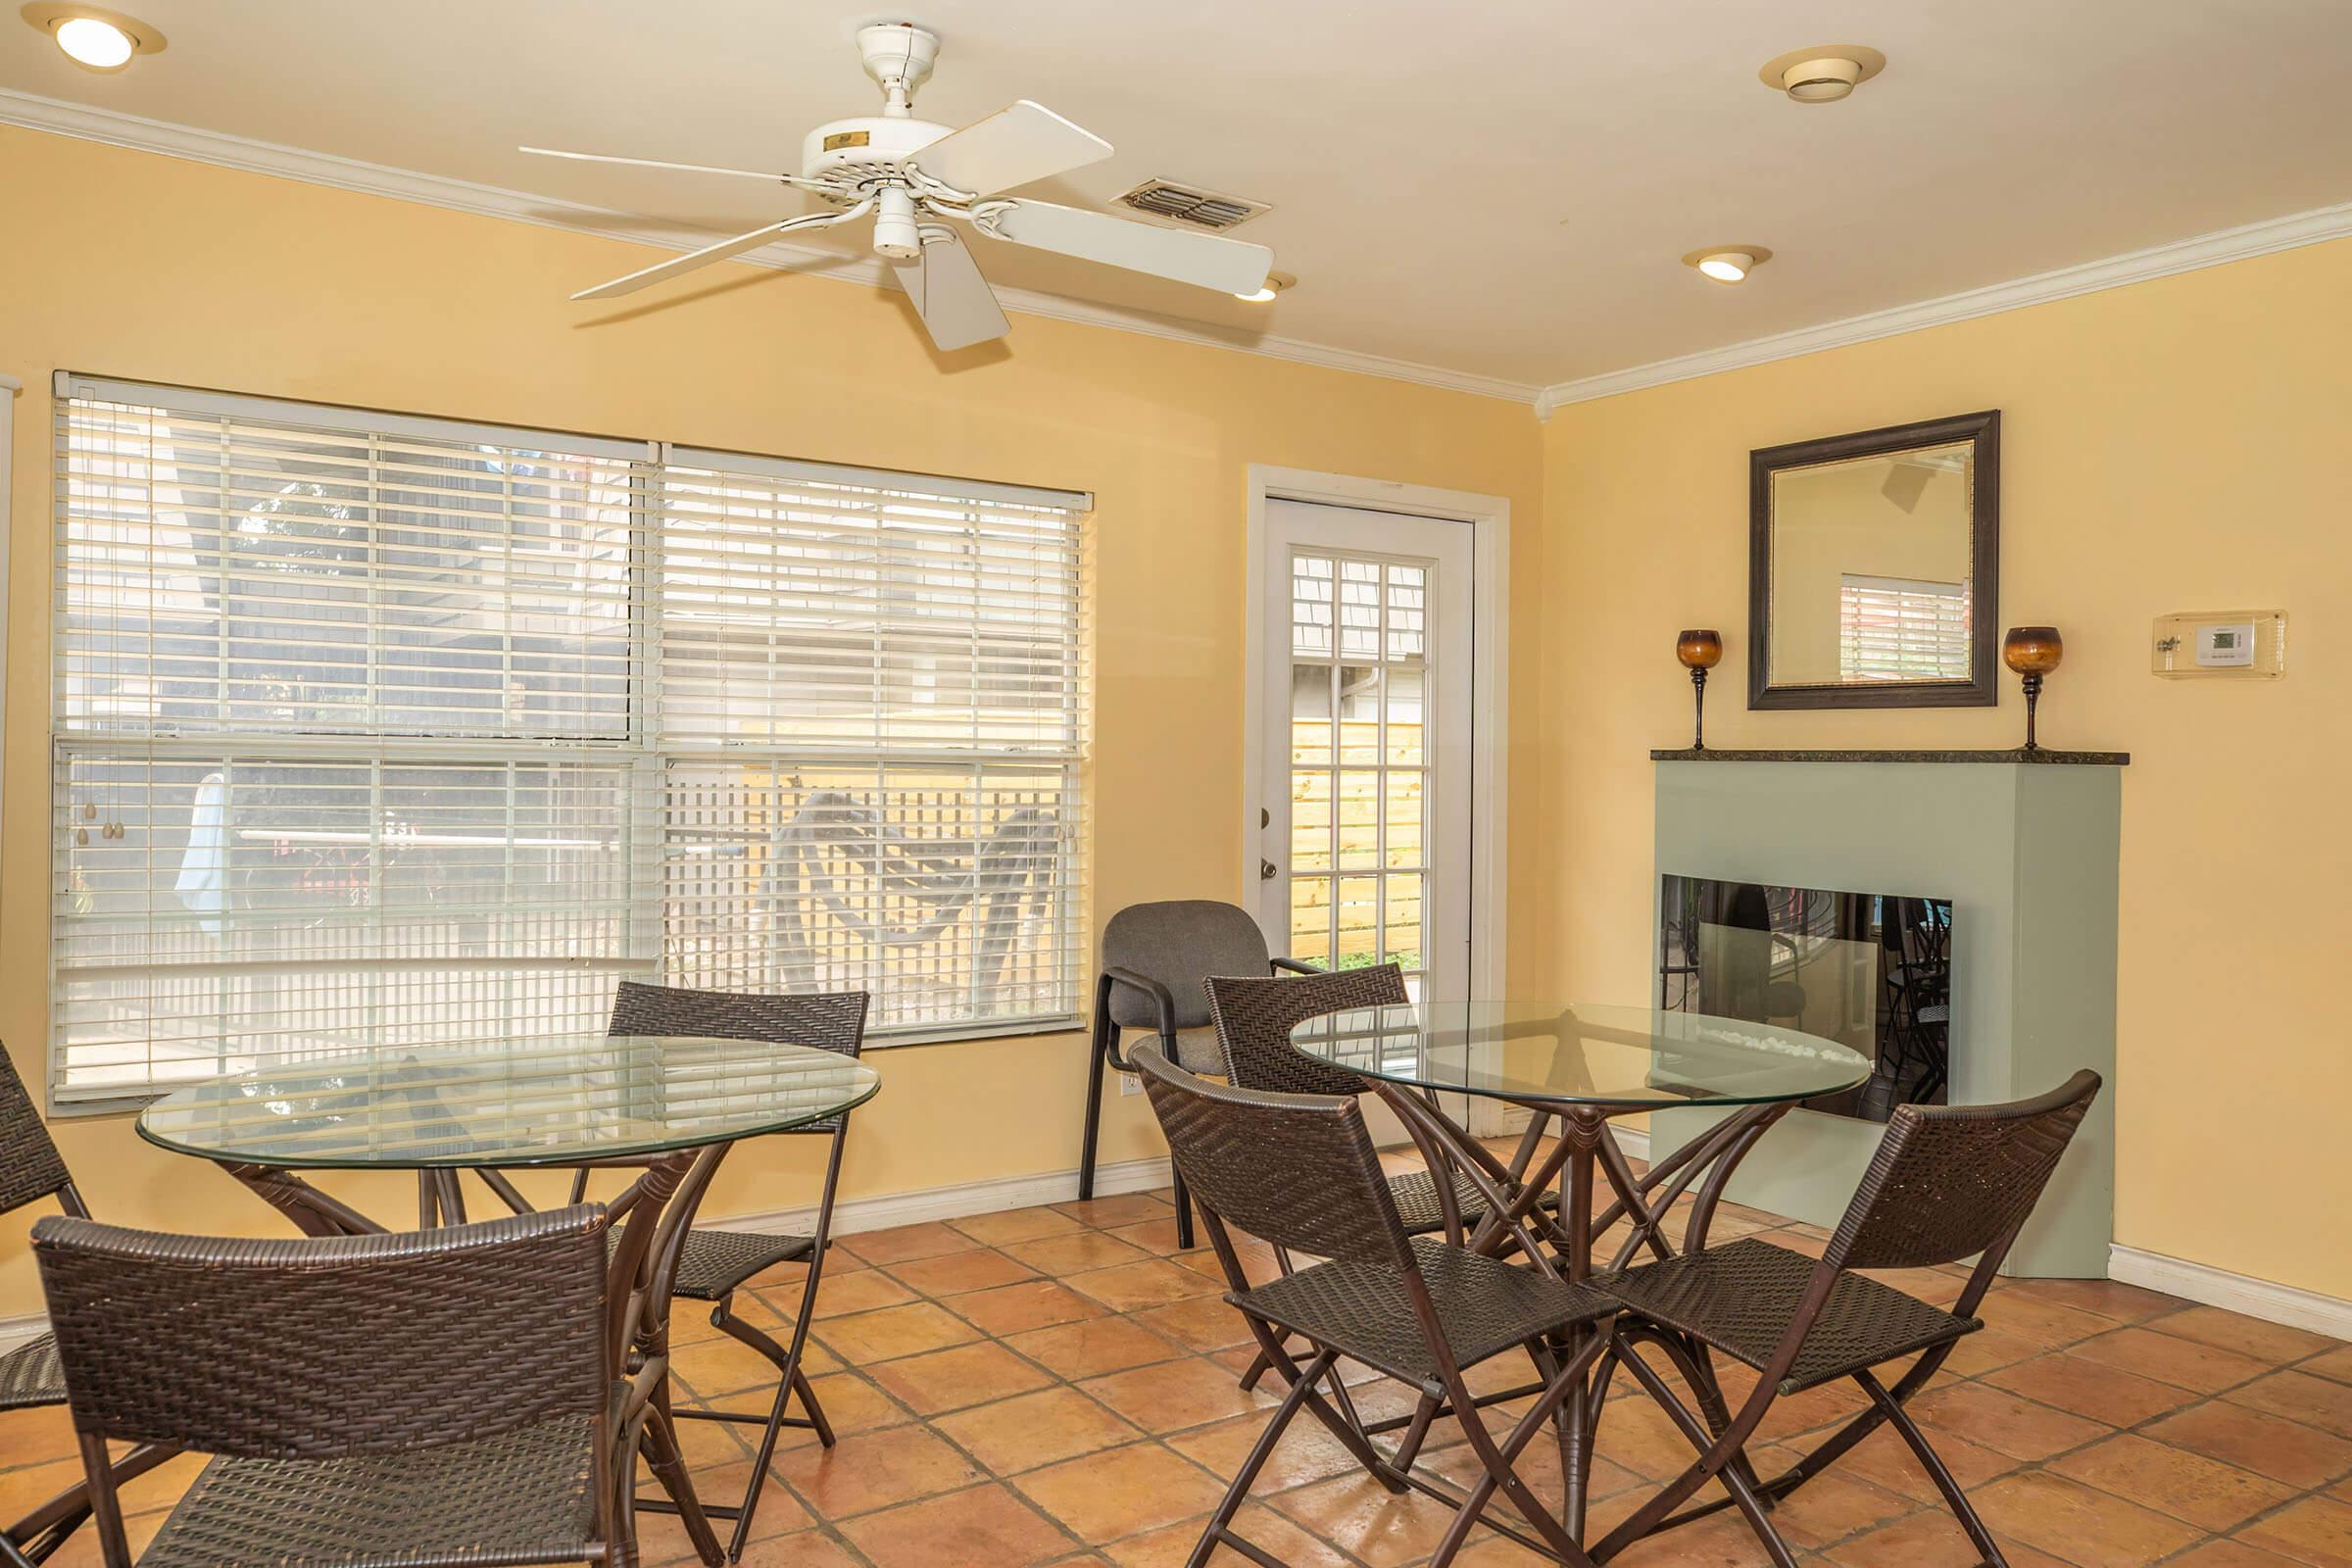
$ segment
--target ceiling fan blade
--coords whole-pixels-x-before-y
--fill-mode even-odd
[[[937,348],[946,353],[1008,335],[1010,326],[975,260],[955,235],[943,232],[940,238],[927,231],[918,257],[892,264],[894,276],[908,295]]]
[[[525,145],[517,148],[521,153],[567,160],[751,178],[768,182],[791,182],[790,178],[784,174],[700,165],[614,156],[546,148]]]
[[[1235,294],[1249,294],[1263,286],[1274,258],[1266,246],[1209,234],[1190,233],[1094,212],[1028,200],[1013,200],[990,219],[988,226],[997,236],[1012,242]]]
[[[613,279],[570,296],[573,300],[599,299],[630,293],[649,285],[761,247],[792,228],[808,224],[789,221],[767,225]]]
[[[1026,99],[922,148],[911,160],[923,172],[959,191],[983,197],[1098,162],[1112,155],[1111,145],[1043,106]]]

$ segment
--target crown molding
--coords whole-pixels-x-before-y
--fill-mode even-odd
[[[1535,401],[1538,418],[1545,418],[1559,407],[2046,303],[2352,235],[2352,203],[2345,203],[2227,229],[1934,299],[1547,386]]]
[[[0,123],[303,182],[680,251],[710,244],[712,235],[592,206],[365,162],[0,88]],[[1245,339],[1173,318],[1031,290],[999,288],[998,299],[1006,311],[1520,403],[1534,404],[1541,389],[1529,384],[1301,340],[1268,336]],[[734,259],[741,263],[871,287],[896,286],[876,260],[778,242]]]

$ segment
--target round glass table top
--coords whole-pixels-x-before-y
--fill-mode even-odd
[[[1637,1109],[1687,1103],[1737,1105],[1793,1101],[1851,1088],[1870,1076],[1871,1061],[1838,1042],[1784,1027],[1648,1007],[1545,1002],[1472,1001],[1417,1003],[1349,1010],[1305,1020],[1290,1033],[1296,1050],[1366,1076],[1420,1088],[1529,1102]]]
[[[498,1046],[374,1048],[210,1080],[174,1091],[141,1112],[137,1131],[153,1144],[210,1159],[291,1168],[527,1166],[655,1154],[807,1126],[861,1104],[879,1090],[879,1074],[859,1060],[813,1047],[701,1037],[612,1036],[582,1032]]]

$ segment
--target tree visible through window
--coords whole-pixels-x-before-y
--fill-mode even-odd
[[[1839,678],[1846,681],[1967,680],[1970,676],[1970,603],[1966,584],[1849,574],[1841,575],[1839,612]]]

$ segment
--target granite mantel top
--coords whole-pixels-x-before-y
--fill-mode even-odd
[[[2125,766],[2132,760],[2129,753],[2065,751],[2049,749],[1951,750],[1753,750],[1703,748],[1650,751],[1651,761],[1935,763]]]

